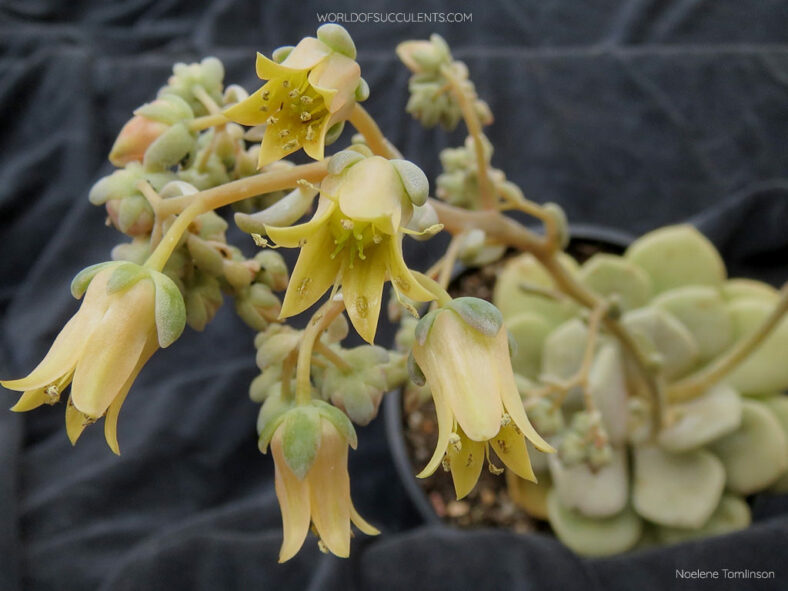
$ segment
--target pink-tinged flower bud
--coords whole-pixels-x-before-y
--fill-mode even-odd
[[[135,115],[122,128],[109,154],[109,159],[112,164],[118,167],[122,167],[131,162],[142,162],[145,152],[149,146],[169,128],[169,124],[140,115]]]

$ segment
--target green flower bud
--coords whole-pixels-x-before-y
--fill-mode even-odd
[[[218,280],[214,277],[198,271],[186,289],[185,303],[186,307],[186,321],[189,326],[198,331],[203,331],[207,325],[213,318],[223,302],[223,297]]]
[[[279,253],[271,249],[264,249],[255,255],[254,259],[260,266],[260,270],[257,275],[256,280],[262,282],[275,291],[282,291],[286,289],[288,284],[289,278],[288,269],[284,259]]]
[[[273,294],[268,286],[260,283],[255,283],[243,290],[236,299],[236,311],[243,321],[256,330],[264,330],[268,323],[275,321],[278,317],[281,309],[281,303],[277,297]]]
[[[151,143],[145,152],[143,163],[145,169],[151,171],[160,171],[168,169],[177,164],[195,147],[196,143],[195,133],[191,132],[186,124],[179,123],[172,126]]]

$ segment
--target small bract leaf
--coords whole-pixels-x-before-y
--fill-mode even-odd
[[[284,459],[288,466],[299,479],[303,480],[315,460],[321,439],[320,412],[313,406],[295,407],[287,413],[281,428],[284,429],[282,442]]]
[[[288,410],[292,409],[292,404],[285,402],[278,396],[270,396],[265,401],[260,409],[257,422],[257,431],[259,435],[258,446],[262,453],[267,453],[268,446],[276,430],[282,422]]]
[[[163,273],[151,271],[151,276],[155,285],[155,316],[159,345],[164,349],[177,340],[184,330],[186,321],[186,310],[184,301],[180,291],[175,283]]]
[[[439,310],[434,310],[423,316],[416,325],[415,330],[415,339],[418,344],[423,346],[425,344],[433,324],[437,316],[442,311],[438,309]]]
[[[276,49],[272,52],[272,60],[277,63],[281,64],[289,55],[293,50],[295,46],[283,46]]]
[[[545,341],[552,328],[545,320],[538,316],[529,312],[524,312],[508,319],[505,323],[510,335],[517,344],[517,351],[512,354],[512,365],[515,372],[529,378],[537,378],[541,370],[542,356]]]
[[[112,261],[107,261],[86,267],[75,276],[71,284],[71,292],[74,298],[81,299],[95,275],[104,269],[121,264],[120,262]]]
[[[195,146],[195,138],[189,130],[187,125],[181,122],[172,126],[154,141],[146,150],[143,162],[145,170],[164,170],[180,162]]]
[[[429,183],[425,174],[418,166],[407,160],[394,159],[390,161],[399,175],[405,189],[413,204],[419,206],[426,203],[429,192]]]
[[[332,49],[354,60],[357,54],[356,48],[351,36],[345,28],[335,23],[329,23],[319,26],[316,35],[318,39],[327,45]]]
[[[357,436],[352,423],[346,414],[337,408],[326,402],[319,400],[314,400],[312,403],[319,411],[322,417],[329,421],[343,436],[351,448],[356,449],[357,445]]]
[[[149,276],[149,270],[139,265],[131,263],[120,263],[113,271],[107,283],[107,293],[110,294],[118,292],[128,288],[144,277]]]
[[[355,150],[343,150],[332,156],[328,162],[327,169],[329,173],[335,175],[340,173],[357,162],[364,159],[364,156]]]
[[[479,298],[469,297],[454,298],[446,307],[455,312],[470,326],[479,332],[489,337],[497,335],[500,330],[503,323],[503,317],[499,309],[490,303]]]
[[[407,363],[407,367],[410,379],[414,383],[419,386],[424,386],[426,383],[426,377],[416,362],[412,352],[408,355]]]

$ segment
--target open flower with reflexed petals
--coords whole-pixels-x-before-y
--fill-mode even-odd
[[[311,523],[324,548],[339,557],[347,557],[350,551],[351,523],[368,535],[378,535],[378,530],[364,520],[354,508],[350,495],[350,485],[347,463],[349,445],[355,449],[357,442],[355,431],[346,415],[334,407],[321,401],[313,401],[310,405],[289,407],[276,398],[270,398],[262,408],[259,423],[261,451],[266,452],[269,441],[275,465],[275,488],[282,514],[284,537],[278,562],[286,562],[299,551],[305,541]]]
[[[422,205],[426,200],[429,185],[422,171],[412,163],[402,160],[387,160],[379,156],[366,157],[359,152],[347,150],[334,155],[329,164],[329,174],[321,183],[321,194],[316,212],[309,222],[289,227],[264,227],[268,236],[280,246],[302,248],[282,305],[281,317],[290,317],[312,306],[332,285],[341,287],[349,317],[357,332],[368,342],[373,342],[380,311],[384,281],[390,280],[398,294],[416,301],[428,301],[434,299],[433,295],[421,285],[405,264],[402,253],[403,228],[411,218],[415,205]]]
[[[64,389],[71,383],[71,393],[66,410],[66,429],[70,440],[74,444],[86,426],[105,415],[105,437],[112,451],[118,454],[117,423],[120,408],[139,371],[159,346],[166,347],[177,339],[185,325],[185,309],[181,295],[176,285],[165,275],[128,262],[109,262],[87,268],[74,279],[71,292],[78,298],[86,294],[81,307],[60,332],[46,356],[33,371],[24,378],[0,382],[5,388],[24,392],[12,410],[19,412],[58,402]]]
[[[310,157],[319,160],[323,158],[327,132],[333,125],[343,122],[348,116],[356,101],[366,98],[368,90],[360,75],[360,68],[355,60],[356,50],[351,38],[342,26],[331,24],[318,28],[317,38],[309,37],[303,39],[293,48],[282,48],[274,53],[275,61],[258,53],[256,67],[258,77],[267,81],[265,85],[246,99],[224,111],[228,118],[245,125],[266,125],[258,162],[259,168],[284,157],[302,147]]]
[[[486,457],[489,461],[491,447],[507,467],[520,477],[536,481],[526,446],[526,438],[539,450],[549,452],[555,451],[534,429],[527,416],[517,389],[511,364],[508,337],[499,311],[491,303],[475,298],[457,298],[446,306],[426,315],[417,326],[411,366],[413,377],[418,381],[425,379],[431,390],[436,408],[439,431],[437,446],[433,456],[419,477],[430,476],[446,457],[454,482],[457,497],[462,498],[472,490],[478,480]]]

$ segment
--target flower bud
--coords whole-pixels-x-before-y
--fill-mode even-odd
[[[132,236],[137,236],[147,234],[151,231],[154,221],[154,216],[153,211],[146,198],[138,194],[120,199],[114,199],[107,202],[105,207],[109,218],[115,227],[125,234]]]
[[[198,331],[203,331],[207,325],[213,318],[223,302],[223,296],[217,279],[207,274],[198,271],[186,290],[185,302],[186,306],[186,321],[189,326]]]
[[[146,151],[151,144],[157,139],[169,128],[168,124],[153,120],[137,114],[125,124],[114,143],[109,154],[109,159],[112,164],[118,167],[122,167],[132,161],[142,162]]]
[[[275,291],[281,291],[287,288],[289,277],[288,269],[284,259],[279,253],[271,249],[264,249],[255,255],[254,259],[260,266],[260,270],[255,278]]]
[[[281,307],[281,304],[279,300],[266,285],[259,283],[255,283],[243,290],[236,299],[236,311],[243,321],[256,330],[264,330],[268,323],[273,322],[278,318]]]

